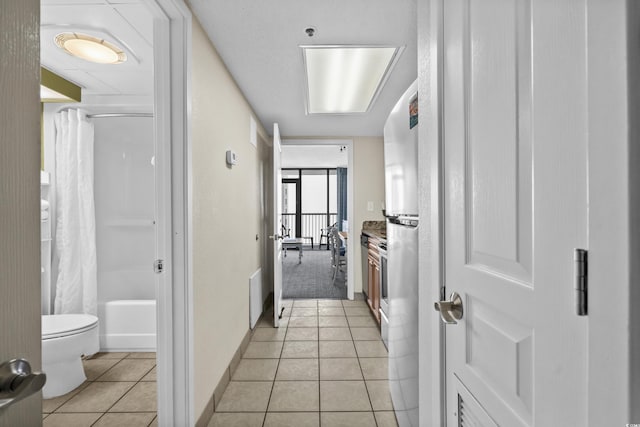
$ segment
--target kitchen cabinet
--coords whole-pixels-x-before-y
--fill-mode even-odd
[[[369,247],[367,260],[368,262],[368,284],[367,303],[378,323],[380,323],[380,316],[379,312],[380,302],[380,258],[378,250],[378,240],[369,238]]]

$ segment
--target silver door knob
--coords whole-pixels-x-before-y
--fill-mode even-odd
[[[283,236],[276,234],[274,235],[267,236],[270,238],[268,239],[275,240],[277,239],[282,240],[283,238]]]
[[[46,381],[46,374],[42,373],[33,372],[28,361],[24,359],[14,359],[0,364],[0,411],[9,406],[39,391],[44,385]]]
[[[441,320],[446,324],[457,324],[457,320],[460,320],[463,316],[463,308],[462,299],[457,292],[453,292],[450,296],[450,299],[447,301],[439,301],[434,303],[434,309],[440,312]]]

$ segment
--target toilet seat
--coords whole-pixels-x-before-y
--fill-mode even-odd
[[[58,315],[42,315],[42,339],[45,340],[79,334],[97,327],[98,322],[98,318],[95,316],[83,314],[62,314]]]

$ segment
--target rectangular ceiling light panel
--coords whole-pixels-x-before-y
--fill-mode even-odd
[[[394,47],[331,46],[301,46],[306,69],[307,85],[307,113],[312,114],[338,114],[361,113],[367,112],[389,74],[396,59],[398,48]]]

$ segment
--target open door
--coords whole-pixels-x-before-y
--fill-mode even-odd
[[[447,427],[472,425],[523,427],[540,426],[587,425],[587,319],[576,312],[574,248],[587,249],[587,142],[585,5],[578,2],[549,2],[536,10],[528,0],[511,2],[448,0],[444,2],[444,198],[446,299],[437,304],[446,326]],[[562,38],[547,30],[562,27]]]
[[[281,144],[278,124],[274,123],[273,140],[273,195],[274,199],[273,208],[273,232],[272,236],[274,248],[273,284],[274,290],[274,299],[273,303],[274,309],[274,327],[279,327],[279,320],[281,316],[282,306],[281,302],[282,296],[282,237],[279,233],[282,225],[282,186],[281,181],[282,177],[281,166]]]

